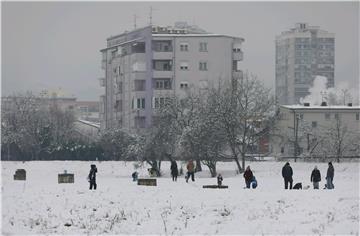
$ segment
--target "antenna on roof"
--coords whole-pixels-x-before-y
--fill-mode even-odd
[[[153,11],[157,9],[153,9],[151,5],[150,7],[149,16],[149,24],[151,27],[152,23],[152,17],[153,19],[152,15]]]
[[[134,16],[134,29],[136,29],[137,28],[136,19],[139,18],[135,13]]]

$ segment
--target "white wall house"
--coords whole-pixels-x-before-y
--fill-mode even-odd
[[[314,157],[322,157],[326,156],[331,157],[338,155],[336,151],[340,140],[342,143],[342,156],[360,156],[359,152],[360,138],[360,122],[359,118],[360,114],[360,106],[325,106],[325,103],[321,104],[324,106],[311,106],[305,103],[305,105],[284,105],[279,107],[279,117],[274,132],[271,136],[270,141],[270,148],[273,155],[279,157],[295,157],[295,143],[297,143],[297,156]]]

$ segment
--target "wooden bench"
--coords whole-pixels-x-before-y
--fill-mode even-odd
[[[138,179],[137,185],[153,186],[157,186],[157,180],[155,179]]]
[[[26,180],[26,173],[25,169],[17,169],[14,176],[14,180]]]
[[[74,174],[62,173],[64,174],[58,174],[58,181],[59,185],[61,183],[74,183]]]
[[[229,187],[225,185],[224,185],[203,185],[203,188],[209,188],[216,189],[214,188],[224,189]]]

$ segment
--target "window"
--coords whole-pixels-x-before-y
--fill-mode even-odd
[[[325,116],[325,120],[330,120],[330,113],[326,113]]]
[[[180,46],[180,51],[188,51],[188,43],[181,43]]]
[[[146,117],[142,116],[136,116],[135,119],[135,127],[138,128],[145,128],[146,121]]]
[[[172,41],[170,40],[155,40],[153,41],[152,42],[152,47],[153,51],[158,52],[171,52],[172,50]]]
[[[358,112],[356,115],[356,120],[359,121],[359,117],[360,115]]]
[[[281,152],[283,155],[284,151],[284,147],[281,147]]]
[[[202,52],[207,52],[208,51],[207,48],[207,43],[205,42],[200,42],[200,44],[199,51]]]
[[[199,62],[199,70],[202,71],[207,71],[208,70],[207,67],[207,62]]]
[[[117,50],[115,50],[111,52],[111,57],[112,59],[116,57],[117,53]]]
[[[240,71],[240,61],[238,60],[233,60],[233,71]]]
[[[134,85],[135,91],[145,91],[146,85],[145,80],[134,80]]]
[[[131,52],[134,53],[145,53],[145,42],[136,42],[132,44],[131,48]]]
[[[188,82],[180,82],[180,88],[183,89],[187,89],[188,87]]]
[[[340,117],[340,115],[338,114],[334,114],[334,117],[337,121]]]
[[[166,97],[156,97],[155,96],[154,101],[153,107],[157,109],[165,106],[165,105],[170,103],[170,98]]]
[[[317,127],[317,123],[318,122],[314,121],[312,123],[312,128],[316,128]]]
[[[172,69],[172,60],[153,60],[153,69],[159,71],[171,71]]]
[[[120,94],[121,94],[123,89],[122,90],[123,84],[122,82],[117,82],[117,93]]]
[[[241,52],[241,48],[233,48],[233,52],[236,53],[237,52]]]
[[[167,89],[171,89],[171,82],[170,78],[166,78],[162,79],[154,79],[154,89],[159,90]]]
[[[136,108],[139,109],[145,109],[145,98],[137,98],[137,102],[136,106],[137,104]]]
[[[189,67],[187,62],[181,62],[180,65],[180,70],[189,70]]]

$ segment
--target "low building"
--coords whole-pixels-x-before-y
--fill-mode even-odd
[[[359,157],[360,125],[360,106],[352,106],[352,103],[347,106],[329,106],[324,102],[319,106],[310,106],[309,102],[302,105],[283,105],[279,107],[278,119],[273,133],[270,139],[270,150],[273,155],[277,157],[283,157],[285,158],[298,156],[309,157]]]

